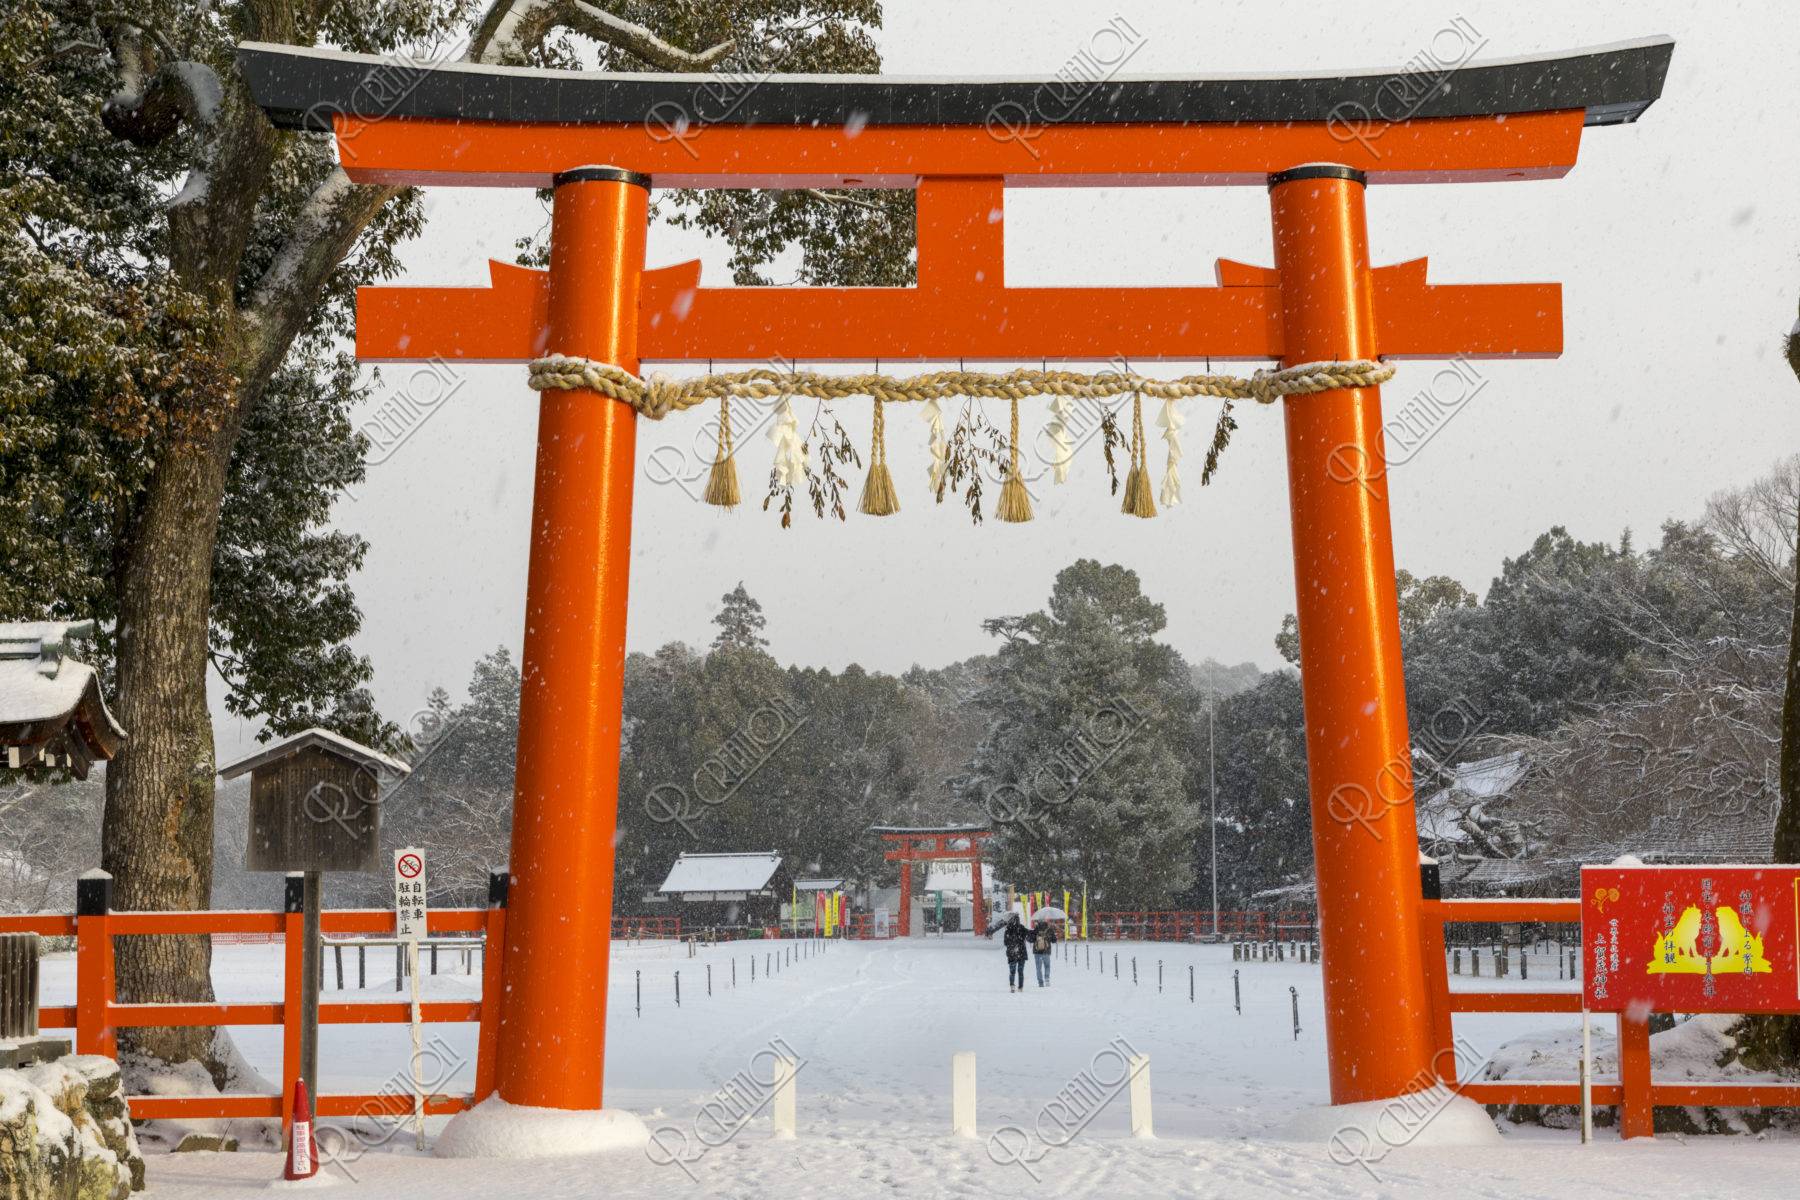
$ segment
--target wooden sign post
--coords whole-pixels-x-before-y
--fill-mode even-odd
[[[302,913],[300,1029],[297,1053],[283,1061],[283,1119],[289,1119],[295,1080],[304,1079],[309,1095],[318,1097],[317,1032],[323,960],[321,926],[323,871],[375,871],[379,863],[379,790],[382,774],[403,776],[410,771],[404,763],[325,729],[312,729],[278,741],[219,770],[222,779],[251,774],[250,816],[245,865],[248,871],[288,872],[285,911]]]

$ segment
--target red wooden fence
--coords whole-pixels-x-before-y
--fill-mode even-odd
[[[300,1071],[302,912],[296,911],[111,912],[109,879],[83,879],[75,915],[0,916],[0,931],[76,937],[77,1004],[40,1008],[41,1027],[74,1029],[77,1052],[117,1057],[117,1030],[137,1027],[282,1026],[281,1095],[129,1096],[132,1116],[139,1119],[250,1118],[290,1117],[294,1082]],[[284,942],[283,988],[279,1000],[229,1003],[119,1003],[115,992],[114,939],[123,936],[170,935],[251,935]],[[495,1084],[501,954],[491,952],[483,957],[482,999],[474,1002],[429,1002],[422,1004],[423,1021],[479,1023],[475,1084],[472,1095],[434,1094],[425,1099],[428,1115],[459,1112],[493,1092]],[[488,909],[433,909],[428,916],[429,933],[485,934],[488,946],[503,946],[506,917],[504,874],[491,885]],[[319,1117],[405,1115],[413,1111],[410,1093],[324,1094],[313,1099]],[[409,1023],[409,1002],[341,1002],[319,1004],[319,1024]],[[322,934],[394,935],[396,921],[392,910],[340,910],[321,913]]]
[[[1457,923],[1580,923],[1579,899],[1428,899],[1423,902],[1422,948],[1432,996],[1440,1078],[1463,1094],[1484,1104],[1579,1105],[1580,1081],[1460,1081],[1455,1076],[1453,1014],[1473,1012],[1581,1013],[1583,997],[1579,991],[1450,992],[1444,946],[1444,926]],[[1649,1012],[1618,1014],[1619,1080],[1590,1086],[1595,1106],[1618,1106],[1620,1131],[1626,1138],[1652,1136],[1654,1107],[1708,1106],[1725,1107],[1800,1106],[1800,1085],[1758,1083],[1656,1082],[1652,1079],[1649,1040]]]

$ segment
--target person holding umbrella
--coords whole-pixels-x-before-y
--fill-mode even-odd
[[[1003,929],[1003,940],[1008,966],[1010,992],[1022,992],[1024,981],[1024,966],[1031,932],[1023,925],[1017,912],[1009,914]]]

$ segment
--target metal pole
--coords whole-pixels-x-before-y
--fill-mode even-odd
[[[1238,1015],[1241,1015],[1241,993],[1239,973],[1239,969],[1234,969],[1233,974],[1234,1000],[1234,1008]]]
[[[1582,1047],[1580,1065],[1581,1141],[1585,1144],[1592,1142],[1592,1068],[1590,1012],[1584,1005],[1582,1013]]]
[[[413,1088],[413,1114],[416,1148],[423,1151],[425,1147],[424,1107],[425,1103],[422,1076],[422,1010],[419,974],[419,943],[415,940],[406,943],[409,971],[411,979],[410,991],[411,1057],[410,1065]]]
[[[1208,697],[1209,777],[1209,791],[1210,795],[1209,816],[1211,848],[1211,893],[1213,936],[1216,942],[1220,934],[1219,918],[1216,799],[1215,740],[1214,730],[1216,706],[1218,698],[1216,693]]]

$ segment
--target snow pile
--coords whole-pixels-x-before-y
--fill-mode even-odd
[[[637,1115],[621,1110],[576,1111],[513,1105],[494,1095],[452,1119],[436,1141],[433,1153],[442,1158],[508,1158],[531,1159],[575,1156],[642,1147],[649,1141],[648,1129]]]
[[[1752,1083],[1756,1082],[1791,1083],[1776,1074],[1751,1070],[1736,1060],[1737,1044],[1730,1031],[1742,1018],[1733,1014],[1699,1014],[1650,1037],[1651,1073],[1658,1082]],[[1579,1079],[1580,1037],[1576,1031],[1527,1035],[1507,1042],[1492,1057],[1483,1075],[1488,1079],[1571,1081]],[[1668,1115],[1676,1110],[1659,1109],[1656,1117],[1658,1131],[1707,1132],[1753,1131],[1768,1123],[1760,1112],[1747,1119],[1736,1111],[1697,1107],[1685,1109],[1686,1121]],[[1567,1129],[1575,1127],[1579,1118],[1573,1106],[1514,1105],[1503,1108],[1500,1114],[1510,1120]],[[1596,1022],[1593,1032],[1593,1071],[1596,1082],[1618,1079],[1618,1051],[1612,1021]],[[1615,1112],[1609,1105],[1595,1108],[1595,1122],[1606,1127],[1615,1122]]]
[[[1323,1145],[1332,1161],[1342,1166],[1362,1165],[1368,1167],[1383,1161],[1396,1150],[1411,1147],[1462,1147],[1499,1145],[1503,1139],[1482,1105],[1439,1086],[1392,1099],[1300,1110],[1271,1134],[1276,1140]]]
[[[215,1035],[211,1054],[224,1066],[225,1086],[221,1088],[205,1064],[192,1060],[174,1064],[129,1052],[120,1057],[132,1094],[165,1097],[215,1096],[225,1094],[277,1095],[277,1089],[246,1060],[230,1035],[221,1030]],[[147,1121],[142,1130],[144,1142],[161,1149],[174,1149],[189,1133],[234,1137],[245,1147],[281,1148],[285,1142],[280,1120],[273,1118],[213,1118],[183,1117]]]

